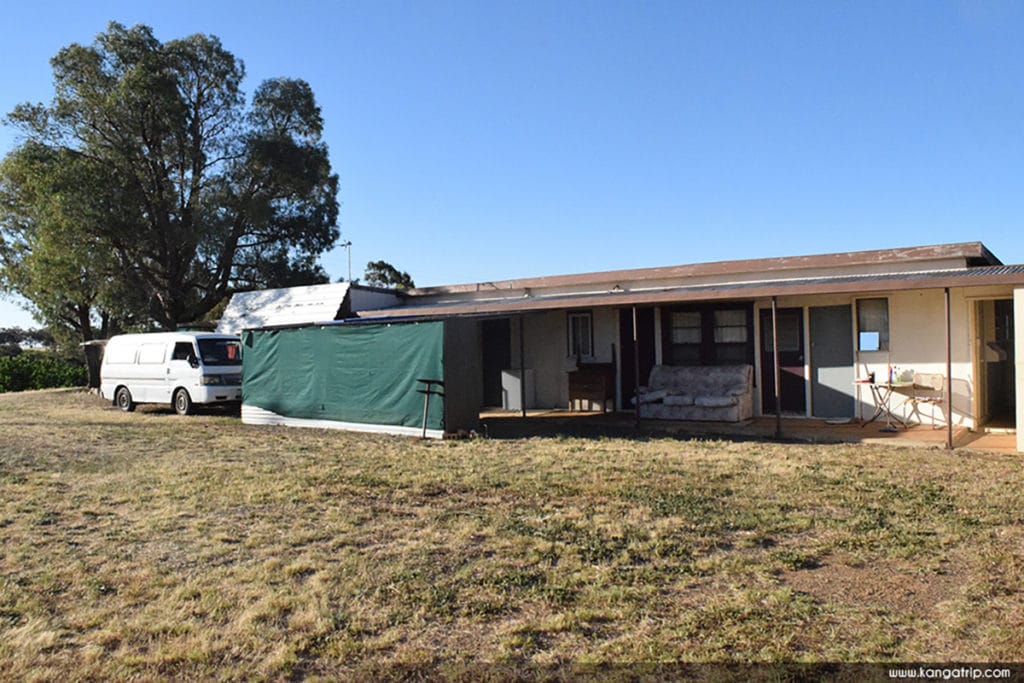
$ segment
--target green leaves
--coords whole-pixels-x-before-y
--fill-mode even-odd
[[[382,261],[368,262],[363,276],[366,284],[371,286],[388,287],[399,289],[410,289],[416,286],[408,272],[400,271],[388,262]]]
[[[305,81],[282,78],[275,78],[263,82],[256,91],[254,98],[254,106],[249,118],[251,125],[265,137],[274,138],[294,138],[312,145],[319,142],[323,124],[320,108],[316,104],[311,88]]]
[[[260,84],[248,110],[241,87],[245,67],[213,36],[198,34],[162,44],[147,26],[126,27],[114,22],[89,45],[70,44],[52,59],[56,95],[49,105],[18,105],[6,120],[21,130],[27,140],[0,165],[0,256],[4,281],[32,301],[48,321],[60,317],[71,302],[82,338],[91,337],[91,324],[107,312],[124,321],[151,322],[166,328],[201,318],[235,290],[321,281],[326,277],[315,261],[337,241],[337,182],[321,137],[323,121],[311,88],[302,80],[279,78]]]
[[[85,367],[54,355],[37,352],[27,352],[8,357],[0,357],[0,393],[7,392],[70,386],[84,386],[87,382],[87,372]]]

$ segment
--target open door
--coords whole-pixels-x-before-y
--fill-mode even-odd
[[[508,318],[485,320],[480,323],[482,350],[483,405],[490,407],[503,407],[502,384],[502,371],[511,368],[511,335],[510,322]]]
[[[989,428],[999,429],[1014,428],[1016,423],[1015,358],[1014,331],[1014,308],[1012,299],[980,301],[976,302],[976,333],[978,342],[976,347],[978,375],[976,399],[979,403],[977,413],[980,423]]]
[[[619,310],[619,336],[621,349],[620,375],[622,399],[622,407],[627,410],[631,408],[634,391],[634,368],[633,319],[631,307]],[[640,375],[638,385],[645,385],[655,364],[655,321],[653,308],[637,308],[637,329]]]
[[[806,379],[804,369],[805,354],[804,341],[803,308],[784,308],[777,311],[780,373],[781,377],[780,390],[781,410],[785,413],[794,413],[802,415],[806,413]],[[762,412],[767,415],[776,411],[775,399],[774,352],[772,325],[772,310],[761,310],[761,326]]]

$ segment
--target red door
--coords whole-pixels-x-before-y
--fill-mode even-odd
[[[802,414],[806,414],[806,390],[803,312],[802,308],[786,308],[777,310],[780,376],[780,396],[782,412]],[[772,322],[772,310],[761,310],[761,376],[763,414],[775,413],[775,391],[774,352]]]

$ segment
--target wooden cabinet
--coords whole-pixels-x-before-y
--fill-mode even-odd
[[[568,372],[569,390],[569,407],[574,410],[578,402],[586,401],[600,403],[602,413],[606,410],[607,401],[614,400],[615,390],[615,377],[614,364],[608,363],[581,363],[576,371]]]

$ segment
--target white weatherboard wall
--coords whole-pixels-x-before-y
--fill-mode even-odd
[[[369,289],[356,285],[349,287],[348,295],[350,300],[350,306],[353,313],[392,307],[399,305],[401,301],[400,296],[394,292]]]
[[[562,310],[528,315],[515,319],[511,326],[512,338],[511,353],[512,367],[517,369],[519,365],[520,341],[520,324],[525,327],[524,347],[525,359],[525,369],[533,370],[534,384],[534,405],[529,407],[539,407],[550,408],[560,406],[560,387],[556,379],[560,374],[564,373],[565,341],[565,314]]]
[[[1024,453],[1024,288],[1014,289],[1013,296],[1014,303],[1015,341],[1016,423],[1017,427],[1016,436],[1016,450]]]
[[[851,304],[853,323],[856,375],[862,377],[873,371],[877,378],[885,378],[890,360],[908,378],[915,372],[945,374],[945,326],[943,289],[931,289],[849,295],[778,297],[778,307],[785,308]],[[997,296],[997,291],[981,290],[975,292],[958,288],[951,290],[951,334],[953,423],[958,426],[975,427],[973,417],[975,386],[973,367],[970,311],[972,296],[979,294]],[[890,348],[888,352],[856,352],[856,299],[886,297],[889,302]],[[862,389],[857,414],[869,418],[875,409],[870,391]],[[892,398],[893,413],[900,416],[910,412],[910,403],[905,403],[907,396],[898,392]],[[930,421],[930,414],[925,410],[923,415],[914,414],[914,420]],[[811,358],[807,348],[805,375],[809,379]],[[770,309],[770,300],[760,300],[756,309]],[[756,409],[760,410],[760,390],[755,392]],[[944,424],[945,417],[937,414],[935,422]],[[760,372],[760,343],[756,355]],[[759,314],[755,313],[755,321],[759,321]]]
[[[945,375],[946,365],[944,294],[941,289],[892,293],[890,297],[890,342],[893,363],[905,379],[911,379],[914,372]],[[961,290],[951,291],[951,372],[950,387],[954,425],[973,427],[974,378],[972,361],[969,305]],[[887,369],[887,359],[877,358],[872,368],[878,377],[883,376]],[[897,392],[894,396],[893,406],[896,414],[903,414],[905,395]]]
[[[568,404],[568,372],[575,367],[575,359],[568,356],[567,324],[569,312],[562,309],[548,312],[529,314],[521,318],[525,323],[525,367],[534,371],[535,407],[544,408],[566,408]],[[611,345],[618,345],[618,310],[611,308],[587,309],[592,313],[594,355],[580,359],[590,363],[615,363]],[[519,368],[519,320],[513,319],[511,326],[511,355],[513,368]]]

